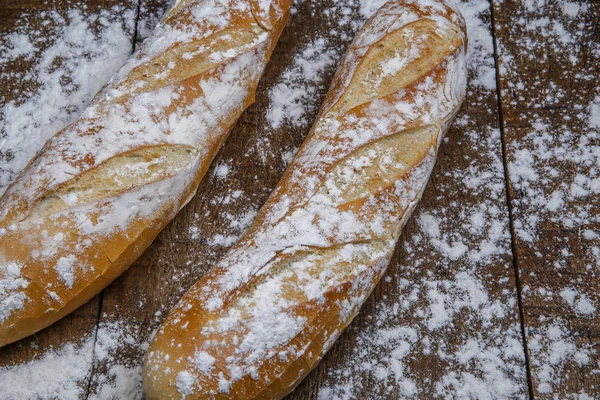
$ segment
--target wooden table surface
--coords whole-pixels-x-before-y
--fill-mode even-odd
[[[553,0],[475,0],[460,3],[470,25],[470,80],[467,98],[444,143],[423,199],[404,231],[388,271],[353,323],[322,361],[288,398],[292,399],[497,398],[600,398],[600,216],[600,1],[576,3]],[[27,398],[6,382],[52,354],[64,354],[67,342],[78,346],[77,355],[84,361],[68,392],[43,393],[44,398],[136,398],[140,396],[139,367],[149,338],[178,298],[223,255],[251,220],[281,176],[290,157],[306,136],[341,56],[364,20],[357,0],[299,0],[258,88],[256,103],[245,112],[201,184],[198,193],[131,268],[89,303],[38,334],[0,349],[0,399]],[[27,77],[39,54],[54,43],[53,26],[42,11],[56,11],[69,23],[69,10],[77,9],[83,15],[106,13],[122,20],[133,50],[166,7],[168,0],[92,0],[82,1],[0,0],[0,44],[13,32],[34,29],[47,38],[34,55],[0,63],[0,108],[39,89],[39,84]],[[304,117],[274,126],[269,116],[274,89],[307,88],[309,97],[300,100]],[[292,72],[303,71],[302,57],[312,50],[324,63],[317,77],[297,82]],[[10,149],[2,148],[4,131],[0,130],[0,164],[10,156]],[[30,386],[42,381],[32,368]]]

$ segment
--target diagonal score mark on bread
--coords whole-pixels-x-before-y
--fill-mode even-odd
[[[203,27],[210,34],[187,42],[175,43],[172,47],[141,64],[134,67],[129,73],[127,78],[114,87],[110,89],[110,95],[101,104],[112,103],[131,96],[163,87],[203,74],[221,63],[226,62],[251,49],[268,39],[268,34],[274,28],[269,19],[277,19],[275,15],[261,16],[255,0],[245,1],[250,7],[252,19],[248,19],[245,15],[234,18],[237,23],[233,28],[227,27]],[[184,32],[195,23],[190,10],[183,7],[185,1],[179,1],[161,24],[170,24],[176,29],[180,28]],[[144,55],[144,46],[140,54]]]
[[[458,49],[462,42],[462,37],[459,28],[445,20],[433,19],[419,19],[405,25],[380,39],[376,44],[372,44],[354,71],[352,78],[340,98],[317,122],[311,135],[327,136],[327,128],[320,129],[324,125],[331,124],[331,119],[342,121],[345,116],[361,106],[370,104],[374,101],[397,93],[410,84],[421,81],[427,75],[439,69],[440,62]],[[398,147],[397,155],[412,156],[414,162],[416,143],[405,143],[409,146],[403,150],[403,139],[394,140],[384,137],[379,140],[391,147]],[[405,134],[411,136],[417,133],[431,135],[439,133],[441,125],[410,128],[390,136],[395,137]],[[351,190],[357,193],[366,187],[362,186]],[[416,141],[426,139],[423,137],[416,137]],[[365,146],[378,146],[375,142]],[[409,162],[406,167],[415,165]],[[380,156],[378,161],[385,161]],[[415,90],[408,89],[409,94]],[[323,137],[323,140],[334,139]],[[390,183],[394,179],[390,177]]]
[[[289,211],[276,220],[270,222],[276,224],[296,210],[306,207],[310,201],[325,201],[343,209],[348,207],[350,203],[365,199],[386,189],[403,179],[425,158],[430,150],[437,142],[441,128],[434,125],[428,125],[416,128],[412,128],[387,136],[366,144],[356,149],[326,169],[324,180],[311,198],[299,205],[291,207]]]
[[[362,146],[329,168],[321,190],[316,193],[325,193],[334,204],[341,205],[365,198],[393,185],[399,180],[403,179],[427,154],[430,148],[436,144],[439,128],[434,125],[427,125],[422,127],[410,129],[391,135],[382,137],[378,140]]]
[[[385,248],[385,243],[390,238],[378,238],[367,240],[358,240],[337,244],[324,248],[313,246],[303,246],[302,249],[291,253],[284,250],[278,252],[267,262],[269,274],[256,274],[252,280],[248,281],[242,290],[236,291],[234,295],[224,299],[223,305],[216,309],[211,318],[214,321],[227,314],[229,309],[239,309],[246,313],[246,307],[237,307],[242,304],[246,304],[259,293],[261,285],[268,284],[270,277],[294,276],[293,282],[285,282],[288,293],[283,295],[284,298],[293,298],[300,299],[304,302],[314,300],[311,296],[299,282],[311,280],[315,283],[319,282],[311,278],[311,274],[301,272],[299,268],[316,271],[320,269],[319,264],[326,262],[331,264],[331,269],[326,272],[340,284],[347,282],[349,277],[356,275],[357,270],[356,266],[339,256],[343,248],[366,247],[381,250]],[[365,261],[373,251],[362,253]],[[305,293],[300,295],[297,293]]]
[[[354,72],[352,80],[343,96],[329,111],[335,115],[342,115],[354,108],[370,101],[392,94],[425,76],[445,58],[456,50],[461,44],[461,36],[458,28],[454,25],[430,19],[421,19],[410,23],[384,37],[369,49]]]
[[[267,37],[263,35],[264,30],[256,25],[243,29],[229,29],[218,32],[202,40],[196,40],[186,43],[178,43],[168,52],[164,52],[151,60],[136,67],[131,71],[126,79],[111,89],[111,96],[99,104],[110,104],[120,100],[126,99],[137,94],[154,90],[201,75],[212,69],[217,65],[228,61],[256,46]],[[237,43],[237,47],[231,48],[231,42]],[[174,63],[174,59],[178,59],[178,63]]]
[[[266,302],[281,301],[283,308],[306,308],[311,311],[302,313],[302,319],[314,320],[319,310],[317,306],[323,304],[322,293],[326,291],[331,293],[355,280],[359,274],[367,270],[372,259],[386,256],[389,245],[388,241],[381,239],[361,241],[339,244],[323,249],[309,249],[290,254],[279,255],[272,263],[270,273],[280,284],[277,294],[270,292],[268,286],[273,287],[273,281],[259,278],[248,283],[245,290],[226,306],[219,309],[220,313],[215,315],[201,328],[208,341],[212,335],[216,341],[225,331],[219,327],[219,318],[238,318],[242,321],[237,332],[242,339],[251,330],[251,325],[266,317],[265,311],[271,309],[260,304]],[[243,353],[244,344],[242,340],[238,353]],[[314,279],[314,275],[320,275],[320,279]],[[254,349],[255,353],[264,349]],[[241,313],[238,317],[237,310]],[[244,357],[239,362],[243,363]]]
[[[148,185],[174,176],[191,163],[199,151],[193,147],[184,145],[164,145],[148,147],[130,151],[111,158],[93,169],[89,170],[46,194],[33,206],[27,219],[39,219],[69,209],[73,209],[82,205],[96,202],[142,186]]]
[[[331,197],[323,197],[325,185],[306,203],[299,207],[294,208],[282,218],[272,225],[273,229],[260,230],[253,235],[249,248],[256,252],[267,249],[267,245],[279,239],[281,245],[270,248],[273,252],[269,258],[263,258],[258,269],[251,274],[247,282],[242,286],[231,286],[233,291],[225,295],[219,302],[216,308],[209,304],[214,297],[207,292],[207,306],[209,310],[225,308],[239,296],[244,296],[256,289],[258,284],[287,271],[281,265],[289,265],[288,260],[327,253],[332,255],[345,247],[355,245],[376,245],[380,249],[394,244],[400,232],[394,225],[394,220],[408,217],[406,212],[419,193],[410,191],[400,196],[396,194],[406,186],[415,185],[432,166],[432,147],[438,138],[433,134],[438,132],[434,127],[429,126],[422,129],[416,129],[412,141],[419,137],[419,131],[426,132],[424,144],[431,143],[416,153],[402,159],[397,156],[407,155],[405,149],[393,148],[385,150],[396,150],[396,162],[414,162],[410,168],[387,169],[385,174],[374,173],[374,181],[367,175],[361,174],[353,182],[358,187],[362,186],[365,190],[359,197],[353,197],[344,202],[344,197],[336,196],[334,200],[342,198],[342,202],[331,201]],[[290,233],[291,238],[282,241],[277,231],[293,232],[297,224],[308,223],[317,227],[323,224],[332,224],[328,217],[333,214],[341,215],[334,224],[341,222],[352,213],[358,224],[362,218],[369,218],[370,208],[364,201],[374,201],[393,198],[393,205],[386,210],[391,220],[384,222],[375,229],[364,223],[360,232],[354,232],[350,239],[339,242],[334,240],[326,244],[313,244],[310,238]],[[405,135],[396,134],[359,149],[345,158],[340,164],[362,158],[363,154],[373,151],[377,144],[386,144]],[[226,286],[237,279],[226,271],[216,280]],[[339,182],[337,173],[328,173],[325,183]],[[382,182],[396,176],[394,181],[387,184]],[[243,263],[242,259],[233,258],[233,262]],[[390,153],[385,151],[382,157],[389,157]],[[336,165],[329,170],[336,171]],[[231,262],[223,260],[225,265]]]

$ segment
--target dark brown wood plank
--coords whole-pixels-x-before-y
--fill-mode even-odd
[[[510,182],[510,197],[516,256],[522,290],[522,299],[534,394],[536,398],[600,398],[600,320],[598,310],[600,299],[600,277],[597,270],[600,265],[600,95],[600,2],[536,1],[504,0],[494,2],[495,30],[498,47],[503,131]]]
[[[484,22],[473,27],[484,39],[479,45],[477,62],[472,65],[470,92],[457,124],[449,134],[423,202],[405,232],[389,272],[356,321],[321,364],[289,398],[294,399],[371,398],[410,397],[413,384],[421,397],[511,397],[524,398],[527,392],[524,355],[517,309],[515,276],[512,264],[496,99],[489,5],[480,1],[467,10]],[[121,374],[130,378],[125,390],[140,396],[139,374],[145,346],[151,335],[183,292],[211,267],[243,231],[281,176],[289,159],[305,137],[325,94],[337,61],[364,20],[357,4],[332,1],[301,2],[284,32],[259,87],[256,103],[244,114],[198,190],[198,194],[135,264],[104,292],[91,396],[119,395]],[[297,104],[301,112],[276,95],[279,87],[284,95],[292,95],[294,89],[307,89],[311,92]],[[306,58],[322,70],[314,79],[296,80],[297,75],[311,76],[312,69],[301,61]],[[283,100],[287,114],[298,118],[280,122],[271,110],[280,108]]]
[[[14,159],[25,155],[16,153],[8,136],[17,133],[26,140],[29,157],[42,147],[46,139],[75,118],[78,112],[94,95],[94,87],[103,82],[89,82],[72,79],[74,69],[93,68],[94,63],[103,63],[105,69],[118,67],[131,51],[136,3],[132,1],[103,0],[71,2],[66,0],[46,1],[3,1],[0,6],[0,112],[12,104],[11,115],[2,113],[0,125],[0,187],[11,181],[16,173]],[[81,397],[85,392],[91,368],[94,335],[100,302],[98,296],[77,310],[41,332],[0,349],[0,398],[6,399],[43,397],[71,399]],[[29,114],[32,120],[18,129],[6,126]],[[104,44],[103,50],[96,53],[89,51],[92,45],[99,45]],[[77,39],[83,40],[94,36],[94,42],[77,43]],[[52,367],[60,368],[53,377],[47,369]],[[64,91],[58,90],[57,81],[64,85]],[[42,62],[49,63],[44,68]],[[79,36],[67,36],[75,33]]]

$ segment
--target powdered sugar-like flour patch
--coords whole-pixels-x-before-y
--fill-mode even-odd
[[[364,18],[366,19],[372,16],[381,6],[387,2],[387,0],[360,0],[360,11]]]
[[[27,298],[25,294],[21,289],[28,287],[29,282],[21,276],[21,270],[22,266],[16,263],[12,262],[10,263],[0,263],[0,322],[2,322],[8,318],[12,312],[22,308]]]
[[[590,361],[591,350],[587,348],[582,348],[576,345],[567,328],[560,321],[556,321],[551,323],[536,333],[528,337],[528,348],[531,354],[532,366],[536,374],[536,378],[539,379],[538,391],[543,394],[552,392],[553,388],[553,383],[560,377],[564,370],[564,364],[567,362],[573,362],[580,366],[587,365]]]
[[[97,363],[110,366],[106,369],[95,367],[94,380],[91,385],[89,399],[99,400],[108,399],[134,399],[142,397],[141,375],[142,371],[141,364],[132,365],[120,359],[119,354],[123,347],[138,342],[139,338],[138,330],[121,323],[103,323],[78,343],[67,343],[56,349],[50,349],[41,358],[13,366],[0,368],[0,399],[54,399],[75,400],[81,398],[83,388],[87,387],[92,369],[92,355]],[[135,346],[142,352],[149,345],[145,340]]]
[[[176,378],[176,386],[179,392],[184,398],[193,393],[193,389],[196,383],[195,377],[191,373],[187,371],[181,371]]]
[[[138,361],[133,362],[129,357],[124,359],[121,354],[125,349],[130,352],[134,350],[141,355],[148,346],[149,335],[142,332],[136,327],[125,322],[101,322],[98,328],[94,349],[94,374],[90,383],[90,393],[88,398],[93,400],[116,399],[135,399],[142,398],[142,365]]]
[[[4,37],[4,45],[0,46],[0,62],[6,62],[22,57],[25,59],[31,59],[34,55],[37,49],[29,36],[15,32],[12,32]]]
[[[589,316],[593,315],[597,311],[596,307],[589,297],[584,294],[580,293],[576,289],[570,288],[564,288],[560,291],[560,295],[567,304],[575,310],[575,312],[582,316]]]
[[[319,88],[318,84],[322,79],[323,72],[334,65],[340,56],[333,50],[327,48],[327,42],[323,38],[319,38],[310,43],[295,57],[291,67],[284,72],[279,81],[275,83],[270,92],[270,104],[267,114],[267,119],[273,128],[279,128],[282,124],[287,123],[293,126],[301,126],[307,123],[306,116],[314,113],[314,111],[320,106],[313,101],[316,92]]]
[[[600,96],[595,96],[594,101],[590,104],[589,113],[589,124],[591,128],[599,128],[600,130]]]
[[[81,389],[79,385],[89,376],[91,369],[93,342],[93,337],[89,336],[80,344],[68,343],[53,351],[48,352],[39,359],[33,360],[27,363],[9,367],[0,367],[0,399],[49,399],[57,397],[66,400],[76,400],[80,398]]]

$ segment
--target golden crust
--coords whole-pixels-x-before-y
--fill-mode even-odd
[[[462,17],[442,0],[423,2],[393,0],[384,5],[359,33],[343,59],[315,124],[295,158],[250,228],[224,258],[186,293],[155,335],[147,353],[144,369],[144,390],[149,399],[278,399],[289,393],[318,362],[352,320],[383,274],[404,224],[420,198],[432,169],[441,139],[463,100],[466,86],[466,30]]]
[[[13,342],[44,328],[80,306],[97,294],[138,258],[164,227],[195,193],[212,160],[240,115],[252,103],[260,75],[288,18],[291,0],[260,1],[263,10],[251,0],[218,0],[210,4],[196,0],[182,0],[165,17],[154,34],[128,62],[77,121],[53,137],[0,198],[0,346]],[[197,7],[203,7],[203,13],[193,13]],[[226,49],[223,43],[222,36],[228,37]]]

